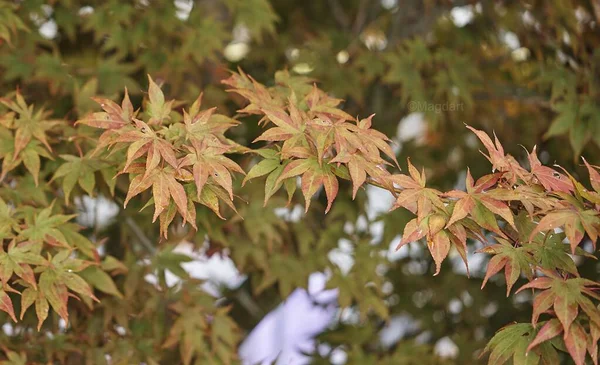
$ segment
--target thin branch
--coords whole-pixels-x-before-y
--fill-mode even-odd
[[[350,25],[350,21],[342,6],[339,2],[338,0],[328,0],[328,3],[331,9],[331,12],[334,18],[338,23],[341,26],[345,29],[349,29]]]
[[[258,319],[262,318],[264,314],[260,307],[258,305],[253,299],[246,291],[242,290],[238,290],[235,295],[235,297],[242,306],[254,317]]]
[[[156,249],[153,244],[151,240],[147,237],[143,231],[131,217],[126,217],[125,222],[130,229],[131,229],[138,239],[142,245],[149,253],[154,254],[156,253]]]

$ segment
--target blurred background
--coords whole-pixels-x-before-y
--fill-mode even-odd
[[[416,166],[425,168],[430,186],[443,190],[463,187],[467,165],[475,178],[489,172],[490,166],[479,152],[481,145],[465,124],[496,134],[507,151],[525,163],[525,149],[537,147],[542,163],[561,165],[581,180],[580,155],[599,165],[600,127],[600,31],[600,0],[494,1],[428,0],[186,0],[84,1],[0,0],[0,96],[19,88],[27,100],[52,111],[54,117],[72,122],[98,108],[88,97],[98,95],[120,100],[126,86],[136,107],[141,105],[149,74],[160,84],[168,97],[188,102],[204,91],[203,106],[216,106],[221,114],[233,116],[243,105],[238,97],[227,94],[221,80],[239,67],[265,85],[308,85],[313,81],[333,96],[344,99],[344,111],[364,118],[375,112],[374,127],[389,136],[404,170],[407,156]],[[318,203],[304,215],[299,193],[288,208],[283,194],[262,207],[263,187],[258,181],[241,188],[238,180],[240,218],[234,215],[223,222],[207,210],[199,210],[197,235],[184,245],[171,238],[176,251],[194,258],[183,264],[173,258],[166,285],[173,288],[190,285],[176,269],[182,267],[193,277],[204,280],[203,290],[231,309],[227,316],[234,321],[242,360],[284,364],[476,364],[486,361],[478,356],[495,331],[510,322],[529,322],[532,298],[526,292],[506,298],[503,278],[495,276],[483,291],[479,289],[486,265],[486,256],[472,253],[483,244],[470,241],[470,278],[457,252],[443,266],[441,274],[433,278],[434,263],[422,244],[414,243],[394,251],[410,213],[401,209],[389,212],[393,197],[378,188],[366,188],[352,202],[350,184],[343,185],[334,207],[326,216]],[[45,351],[88,351],[95,354],[91,363],[169,363],[169,350],[160,348],[162,335],[151,323],[162,320],[150,312],[132,319],[120,319],[118,330],[108,321],[81,339],[83,328],[57,329],[52,338],[35,337]],[[140,205],[123,210],[108,197],[90,198],[81,193],[78,219],[88,235],[107,236],[103,249],[121,260],[142,241],[137,230],[156,233],[147,210],[139,214]],[[228,137],[248,147],[261,130],[255,121],[245,120]],[[22,335],[6,323],[0,345],[16,349],[25,348]],[[596,264],[589,259],[579,268],[583,277],[598,278]],[[134,301],[159,300],[167,293],[152,290],[130,298]],[[135,272],[151,286],[157,282],[150,271]],[[240,163],[247,172],[249,161],[239,158]],[[223,351],[237,352],[234,346]]]

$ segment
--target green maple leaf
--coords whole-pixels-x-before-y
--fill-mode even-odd
[[[24,242],[17,245],[14,240],[9,244],[7,253],[1,246],[0,249],[0,279],[3,283],[7,283],[14,273],[20,277],[30,285],[36,288],[36,283],[33,271],[30,265],[44,265],[47,261],[41,256],[35,252],[31,252],[34,247],[34,244]]]
[[[11,208],[0,198],[0,239],[11,238],[18,227],[18,220],[14,216],[14,210]]]
[[[558,359],[558,355],[555,349],[548,342],[537,347],[532,351],[528,351],[528,346],[534,339],[536,335],[536,331],[531,324],[525,323],[517,323],[506,326],[498,331],[489,342],[483,352],[490,352],[488,363],[490,365],[500,365],[506,363],[512,358],[514,364],[537,365],[541,360],[543,364],[554,364]]]
[[[57,246],[70,247],[65,236],[63,234],[58,228],[76,216],[77,215],[72,215],[52,214],[53,205],[43,209],[36,214],[28,214],[25,218],[24,228],[18,234],[18,239],[27,240],[37,244],[44,242]]]
[[[89,153],[85,156],[81,157],[70,155],[60,155],[61,158],[66,161],[56,171],[51,181],[57,179],[62,178],[62,187],[65,198],[65,204],[69,205],[69,198],[72,191],[77,184],[89,195],[94,195],[95,180],[94,173],[99,170],[108,167],[107,163],[98,159],[90,157],[91,153]]]

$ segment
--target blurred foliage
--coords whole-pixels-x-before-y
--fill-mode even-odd
[[[281,0],[194,0],[160,1],[0,0],[0,152],[3,179],[0,186],[1,248],[0,320],[5,324],[0,339],[0,363],[128,364],[237,363],[235,348],[242,338],[295,288],[306,287],[309,274],[320,270],[331,274],[329,285],[339,287],[341,310],[333,326],[318,339],[327,350],[314,356],[314,363],[330,363],[336,350],[344,350],[349,364],[480,363],[500,353],[516,361],[536,362],[537,357],[519,358],[533,337],[531,320],[533,296],[525,291],[507,298],[502,275],[496,275],[480,290],[488,256],[474,253],[483,243],[472,239],[467,242],[468,260],[478,261],[467,278],[459,252],[452,250],[435,278],[436,264],[422,244],[409,244],[390,256],[412,215],[405,208],[374,214],[367,208],[380,205],[375,188],[359,189],[340,175],[337,198],[325,216],[329,194],[320,193],[304,215],[301,193],[293,194],[287,209],[290,182],[275,194],[278,176],[263,175],[242,185],[242,174],[234,174],[232,182],[210,180],[203,199],[191,185],[185,191],[193,208],[177,204],[178,193],[153,198],[150,190],[131,200],[108,225],[84,221],[86,195],[110,199],[122,207],[131,184],[126,173],[113,178],[124,167],[128,150],[115,148],[109,153],[96,153],[99,132],[76,120],[92,120],[103,112],[95,100],[123,100],[125,87],[131,103],[118,106],[157,129],[150,119],[170,115],[158,135],[183,151],[185,115],[202,91],[202,104],[217,108],[212,120],[230,126],[217,132],[219,142],[228,144],[228,157],[248,174],[258,161],[271,156],[243,153],[264,131],[253,114],[237,121],[238,110],[248,106],[248,95],[228,94],[222,83],[238,66],[277,95],[290,96],[291,89],[301,104],[315,82],[331,97],[345,100],[336,106],[359,121],[376,112],[371,126],[391,138],[396,156],[404,172],[406,156],[426,174],[429,187],[445,191],[464,188],[467,165],[475,179],[489,173],[489,166],[479,152],[480,144],[464,123],[497,135],[507,151],[527,166],[527,155],[519,145],[537,148],[542,164],[560,164],[580,182],[588,175],[579,155],[598,166],[600,135],[598,80],[600,3],[594,0],[509,1],[415,0],[399,1],[331,0],[298,2]],[[173,250],[180,241],[191,241],[199,252],[229,257],[248,278],[238,289],[221,288],[221,301],[199,289],[201,283],[187,276],[181,265],[192,258]],[[532,254],[536,260],[594,281],[599,277],[594,260],[565,260],[566,252],[558,248]],[[390,345],[380,334],[404,315],[418,323]],[[459,348],[456,357],[441,358],[434,346],[449,339]],[[352,266],[348,271],[329,258],[342,251],[350,252]],[[161,224],[152,224],[153,214],[145,205],[161,206]],[[413,126],[405,116],[419,111],[425,125]],[[182,226],[177,211],[188,221],[194,213],[197,230]],[[578,323],[567,329],[573,338],[588,330]],[[169,152],[158,152],[160,168],[168,168]],[[183,278],[176,286],[167,285],[167,271]],[[235,192],[235,209],[220,209],[230,201],[228,188]],[[165,93],[149,90],[148,73]],[[161,95],[176,99],[165,111]],[[516,276],[516,286],[526,283],[525,277]],[[480,357],[490,338],[491,351]],[[512,321],[520,324],[495,332]],[[520,336],[518,345],[505,342]],[[555,341],[558,350],[571,351]],[[263,197],[275,193],[263,206]],[[517,352],[501,352],[507,346]]]

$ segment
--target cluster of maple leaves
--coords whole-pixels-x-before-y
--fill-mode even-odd
[[[265,130],[253,141],[264,145],[258,149],[249,149],[227,138],[224,133],[241,122],[215,112],[214,108],[201,111],[201,94],[186,111],[176,101],[167,101],[159,86],[149,77],[148,99],[143,112],[134,109],[127,92],[120,105],[106,98],[94,98],[103,111],[90,114],[75,123],[105,130],[94,142],[95,148],[84,153],[74,140],[80,156],[60,155],[63,162],[49,182],[60,181],[66,204],[75,185],[92,196],[96,185],[95,172],[99,172],[113,194],[116,176],[128,173],[129,183],[124,205],[151,188],[146,206],[154,205],[153,221],[159,218],[161,235],[166,238],[176,216],[196,229],[196,203],[205,205],[221,217],[223,203],[234,211],[234,174],[245,175],[242,183],[264,177],[265,203],[283,187],[290,201],[299,185],[308,210],[314,196],[322,189],[327,200],[326,213],[331,207],[340,187],[339,179],[351,181],[353,198],[363,185],[370,184],[389,190],[396,198],[393,209],[403,207],[417,216],[406,225],[400,246],[424,239],[436,264],[436,275],[453,247],[467,264],[467,240],[494,241],[479,251],[492,254],[482,286],[503,269],[508,293],[521,275],[531,280],[519,290],[536,289],[531,323],[506,326],[489,342],[490,363],[499,364],[512,358],[517,364],[526,353],[528,363],[551,362],[558,356],[555,348],[565,348],[578,365],[583,364],[588,353],[597,365],[600,316],[597,304],[599,284],[580,277],[571,255],[594,256],[580,248],[586,234],[594,249],[600,227],[600,172],[585,161],[593,190],[588,190],[568,173],[541,164],[534,149],[528,154],[529,170],[523,167],[484,132],[470,127],[486,148],[494,172],[475,180],[467,170],[466,191],[443,192],[427,187],[427,177],[408,161],[408,174],[389,172],[398,163],[387,136],[371,128],[372,116],[359,120],[340,110],[340,102],[315,86],[293,85],[266,87],[240,71],[223,82],[247,102],[238,114],[258,117]],[[100,262],[93,244],[77,232],[77,226],[67,222],[75,216],[56,214],[53,207],[26,206],[15,208],[0,200],[0,237],[9,244],[0,246],[0,308],[16,320],[8,292],[15,291],[10,285],[21,286],[22,314],[34,303],[40,326],[51,307],[66,320],[68,296],[75,292],[88,302],[96,299],[90,285],[112,295],[120,295],[109,275],[97,267],[108,270],[116,264]],[[47,135],[63,122],[47,120],[48,113],[28,106],[18,92],[15,100],[1,99],[10,112],[0,116],[0,136],[11,143],[0,144],[3,180],[22,163],[38,185],[41,158],[55,159]],[[251,154],[256,162],[247,173],[227,155],[234,153]],[[86,259],[72,255],[76,248]]]

